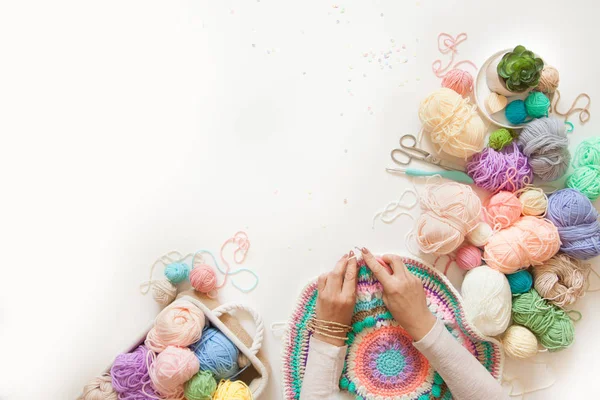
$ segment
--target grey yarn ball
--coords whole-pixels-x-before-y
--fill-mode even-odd
[[[563,176],[566,172],[569,166],[571,155],[568,148],[569,141],[566,135],[566,128],[564,123],[553,117],[546,117],[533,120],[527,124],[519,136],[517,143],[524,155],[528,157],[531,168],[534,174],[543,181],[553,181]]]

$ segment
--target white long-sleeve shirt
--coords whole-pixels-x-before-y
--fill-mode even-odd
[[[446,329],[441,321],[437,320],[431,330],[420,341],[412,343],[428,360],[432,366],[442,377],[452,393],[454,399],[461,400],[504,400],[508,398],[503,392],[502,386],[494,378]],[[338,347],[312,337],[310,341],[308,357],[301,393],[300,400],[343,400],[353,398],[346,392],[340,392],[339,383],[348,346]]]

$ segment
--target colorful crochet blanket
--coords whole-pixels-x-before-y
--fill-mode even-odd
[[[382,301],[382,286],[363,263],[359,269],[357,299],[353,319],[353,331],[349,334],[347,355],[339,387],[353,394],[356,399],[367,400],[400,399],[405,400],[452,399],[452,395],[440,375],[435,372],[427,360],[412,344],[412,338],[394,320]],[[471,352],[496,379],[500,380],[503,366],[503,354],[498,342],[481,334],[467,322],[464,309],[459,295],[448,280],[436,270],[420,261],[404,258],[409,271],[422,280],[426,291],[428,307],[445,325],[448,330],[465,348]],[[288,325],[283,359],[284,377],[284,396],[286,400],[299,399],[307,357],[310,334],[307,329],[307,322],[314,315],[317,297],[316,282],[311,282],[302,292]]]

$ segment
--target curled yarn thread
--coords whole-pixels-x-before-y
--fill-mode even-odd
[[[506,106],[505,111],[505,116],[507,120],[511,123],[515,125],[521,124],[527,120],[528,115],[526,106],[524,101],[519,99],[520,100],[515,100],[511,102]]]
[[[571,188],[577,189],[592,201],[594,201],[600,197],[600,138],[596,137],[585,140],[577,148],[573,160],[574,172],[567,178],[566,185]]]
[[[231,268],[224,255],[225,248],[230,244],[234,244],[237,246],[233,254],[233,259],[236,264],[242,264],[245,260],[250,247],[250,242],[246,233],[242,231],[239,231],[232,237],[226,240],[221,247],[220,251],[220,255],[222,262],[225,266],[225,272],[216,264],[218,270],[225,275],[225,278],[221,285],[218,285],[217,288],[222,287],[226,282],[228,276],[235,275],[245,272],[251,274],[254,278],[254,283],[246,289],[236,284],[236,282],[231,282],[234,287],[242,292],[247,293],[255,289],[259,282],[259,277],[255,272],[247,268],[239,268],[231,272]]]
[[[486,245],[493,232],[492,228],[488,224],[484,222],[479,222],[473,230],[467,234],[467,240],[473,245],[478,247],[482,247]]]
[[[216,379],[227,379],[235,375],[240,370],[237,362],[239,351],[237,347],[222,332],[215,328],[207,328],[198,342],[189,347],[195,354],[203,370],[210,371]]]
[[[198,360],[192,351],[187,348],[168,346],[165,350],[156,356],[151,352],[148,353],[149,367],[148,366],[149,375],[154,386],[159,394],[167,399],[182,399],[184,395],[184,384],[196,374],[199,370],[199,365]]]
[[[510,288],[512,294],[519,294],[527,292],[530,290],[533,284],[533,279],[531,273],[527,270],[522,270],[511,274],[506,275]]]
[[[567,305],[573,304],[579,298],[585,294],[587,279],[590,270],[585,269],[580,261],[572,258],[565,254],[559,253],[541,265],[533,268],[534,283],[536,291],[545,299],[561,308]]]
[[[439,184],[427,184],[421,199],[421,207],[423,212],[417,221],[416,228],[417,243],[421,251],[425,253],[432,253],[438,255],[447,254],[458,248],[464,240],[466,235],[478,225],[481,208],[481,203],[478,197],[469,186],[453,182]]]
[[[600,224],[598,221],[598,213],[589,199],[577,190],[568,188],[557,191],[549,197],[547,218],[557,227],[562,244],[560,248],[562,252],[575,258],[585,260],[592,258],[600,254]]]
[[[209,371],[200,371],[185,383],[184,393],[186,400],[211,400],[214,393],[217,387],[217,382]]]
[[[554,93],[558,87],[559,83],[559,73],[557,69],[549,65],[545,65],[542,71],[538,85],[537,89],[545,93]]]
[[[557,351],[565,348],[571,345],[574,339],[574,328],[573,323],[567,314],[561,309],[541,298],[536,290],[533,289],[528,292],[515,296],[513,300],[512,311],[512,315],[514,322],[531,330],[536,336],[544,347],[551,351]]]
[[[106,374],[101,376],[94,378],[87,384],[83,388],[82,400],[118,400],[118,396],[113,387],[111,381],[111,377]]]
[[[116,357],[110,371],[113,387],[119,395],[119,400],[146,400],[156,396],[148,371],[148,349],[142,345],[135,349],[133,352],[121,354]]]
[[[501,150],[508,145],[512,143],[514,138],[517,135],[511,130],[506,129],[502,128],[491,133],[488,142],[488,146],[492,148],[497,151]]]
[[[439,146],[440,150],[448,154],[465,159],[477,152],[481,151],[485,144],[485,128],[483,122],[477,113],[474,105],[470,104],[469,99],[462,98],[459,94],[448,88],[442,88],[435,91],[420,104],[419,117],[425,130],[430,136],[432,141]]]
[[[218,386],[216,391],[213,396],[213,400],[252,400],[253,398],[252,393],[250,389],[245,383],[241,381],[237,381],[221,380]]]
[[[547,96],[541,92],[535,91],[529,94],[525,101],[525,105],[527,113],[530,117],[536,118],[547,117],[548,115],[551,104]]]
[[[565,122],[574,113],[579,113],[579,119],[582,124],[585,124],[590,119],[591,115],[589,109],[591,102],[590,96],[586,93],[582,93],[577,96],[573,102],[570,108],[565,112],[560,112],[558,109],[558,104],[560,100],[560,91],[556,90],[554,101],[553,110],[555,114],[565,117]],[[580,99],[586,99],[587,103],[582,107],[577,107],[577,103],[578,103]]]
[[[490,148],[486,148],[479,153],[475,154],[467,164],[467,173],[474,181],[477,186],[492,192],[503,190],[514,192],[528,185],[533,179],[533,174],[526,156],[522,154],[517,146],[513,141],[512,145],[509,145],[499,152]]]
[[[517,142],[524,155],[529,158],[529,163],[534,174],[544,181],[553,181],[563,176],[568,168],[571,157],[568,147],[569,141],[566,135],[566,128],[557,118],[540,118],[529,123],[522,131]]]
[[[538,341],[534,334],[528,329],[519,325],[512,325],[507,329],[502,338],[502,342],[505,353],[510,357],[514,359],[526,359],[535,356],[538,351]]]
[[[522,214],[532,216],[541,216],[545,215],[547,210],[548,204],[548,198],[542,189],[530,187],[524,190],[519,196],[519,200],[522,205]]]
[[[484,249],[484,259],[490,267],[504,273],[509,274],[532,265],[540,265],[558,252],[561,243],[557,229],[550,221],[530,216],[524,216],[511,226],[495,233],[489,240]]]
[[[459,267],[464,270],[468,271],[481,265],[482,265],[482,253],[480,249],[472,245],[464,245],[458,249],[456,256],[456,262]]]
[[[520,218],[522,211],[522,204],[514,193],[506,191],[500,191],[488,199],[485,206],[486,206],[487,215],[493,224],[495,229],[501,229],[510,226]]]
[[[503,274],[484,265],[468,271],[463,281],[461,290],[467,315],[469,319],[483,334],[491,336],[498,335],[505,331],[510,322],[511,316],[511,293],[509,283]]]
[[[201,310],[189,301],[181,301],[168,306],[159,313],[155,320],[154,326],[149,332],[146,339],[145,344],[150,350],[159,353],[169,346],[175,346],[184,347],[196,342],[200,339],[205,323],[205,317]]]

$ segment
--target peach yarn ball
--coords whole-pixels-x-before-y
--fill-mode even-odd
[[[167,399],[184,399],[184,384],[198,372],[200,367],[198,359],[194,353],[188,348],[184,348],[169,346],[156,357],[150,365],[148,372],[151,380],[158,392]]]
[[[192,286],[199,292],[204,293],[208,293],[216,289],[217,283],[217,277],[215,271],[211,266],[204,264],[200,264],[192,269],[189,275],[189,279]]]
[[[200,339],[205,323],[205,317],[202,311],[189,301],[179,301],[168,306],[159,313],[155,320],[154,326],[148,333],[145,343],[148,348],[153,351],[158,353],[164,350],[168,346],[173,346],[186,347],[196,342]]]
[[[459,94],[464,97],[469,95],[473,90],[473,79],[472,75],[468,72],[463,70],[457,69],[453,69],[448,72],[443,78],[441,83],[443,87],[448,88],[453,90]]]
[[[504,191],[500,191],[489,199],[486,208],[489,216],[495,228],[505,228],[511,225],[521,217],[523,207],[522,204],[519,200],[512,192]]]

